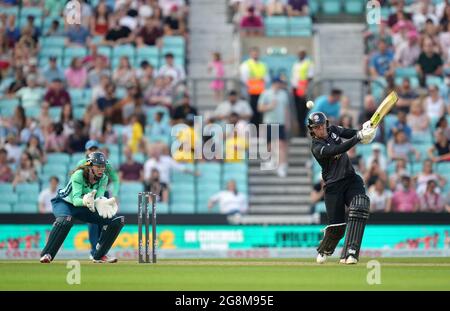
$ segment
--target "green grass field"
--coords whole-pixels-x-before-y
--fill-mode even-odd
[[[0,290],[199,290],[450,290],[450,258],[378,258],[381,265],[381,285],[370,285],[366,282],[368,273],[373,270],[367,268],[367,259],[363,259],[357,266],[346,266],[337,264],[335,259],[325,265],[318,265],[311,259],[257,259],[161,260],[156,264],[138,264],[133,261],[123,261],[116,264],[95,264],[81,260],[81,285],[67,285],[66,278],[69,270],[66,266],[67,261],[56,261],[50,264],[43,264],[27,261],[0,261]]]

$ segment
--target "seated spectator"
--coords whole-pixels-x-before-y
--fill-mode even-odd
[[[14,187],[18,184],[21,183],[29,183],[36,182],[37,180],[37,175],[36,170],[34,167],[31,155],[26,152],[23,152],[20,158],[20,162],[18,167],[16,170],[14,178],[12,183]]]
[[[289,17],[298,16],[308,16],[309,14],[308,0],[288,0],[286,10],[287,8],[287,13]]]
[[[91,101],[94,105],[100,97],[105,97],[106,93],[106,89],[112,82],[110,78],[109,74],[101,74],[99,83],[93,86],[92,87],[92,94]]]
[[[81,61],[78,57],[74,57],[71,62],[70,66],[65,72],[65,76],[68,88],[85,88],[87,84],[87,71],[83,66]]]
[[[164,35],[167,36],[181,36],[185,35],[186,29],[185,23],[183,17],[183,15],[179,13],[179,9],[177,5],[173,5],[171,9],[170,14],[163,17],[163,23]]]
[[[37,85],[36,76],[31,75],[27,77],[27,86],[22,88],[16,92],[16,96],[21,99],[22,106],[26,109],[31,108],[35,108],[40,107],[43,95],[42,89]]]
[[[66,43],[65,41],[66,46],[71,47],[69,46],[80,47],[84,47],[90,44],[91,36],[88,29],[86,28],[81,24],[75,24],[69,26],[67,31],[65,35],[66,35]]]
[[[422,173],[421,171],[416,177],[415,175],[414,179],[416,184],[416,190],[418,194],[423,194],[425,191],[429,180],[434,180],[438,181],[440,186],[444,187],[446,182],[445,178],[438,174],[433,172],[433,164],[431,160],[430,159],[426,159],[423,163]],[[436,189],[440,192],[440,188]]]
[[[94,14],[90,18],[90,33],[95,36],[105,36],[109,30],[109,26],[111,22],[111,13],[105,1],[100,1],[94,10]]]
[[[64,130],[63,131],[64,135],[67,137],[73,133],[75,128],[76,122],[73,116],[73,109],[72,105],[68,104],[65,104],[62,108],[61,112],[60,121],[63,125]]]
[[[349,149],[347,153],[349,158],[350,162],[355,170],[356,171],[362,174],[364,174],[365,170],[366,170],[364,160],[361,154],[357,154],[356,151],[356,147],[353,147]]]
[[[145,46],[143,45],[153,46],[158,45],[156,46],[161,46],[161,39],[164,34],[162,29],[160,25],[160,21],[154,17],[150,17],[146,19],[145,24],[138,33],[136,40],[138,47]]]
[[[286,9],[285,2],[284,2],[281,0],[270,0],[266,3],[266,7],[265,11],[267,16],[282,16],[286,15]]]
[[[47,68],[44,70],[43,75],[45,79],[45,82],[47,86],[56,79],[60,79],[63,83],[65,79],[65,76],[63,71],[57,64],[57,58],[53,56],[52,55],[49,59],[49,63]]]
[[[426,184],[426,188],[424,192],[420,197],[420,211],[427,212],[441,212],[445,211],[445,204],[444,199],[440,192],[436,188],[436,180],[429,180]]]
[[[113,123],[109,120],[105,120],[103,123],[102,132],[102,134],[99,140],[104,144],[117,144],[118,142],[118,136],[116,132],[113,127]]]
[[[21,35],[21,33],[19,28],[16,24],[16,15],[9,15],[7,20],[7,24],[5,26],[5,31],[8,41],[8,46],[12,49],[19,40]]]
[[[12,182],[14,175],[12,170],[8,163],[8,155],[6,149],[2,148],[0,150],[0,183],[8,183]]]
[[[63,152],[65,149],[67,139],[65,135],[63,133],[63,125],[60,123],[54,123],[49,126],[48,129],[46,136],[45,142],[44,149],[47,153],[56,152]]]
[[[398,110],[397,113],[397,121],[394,123],[392,128],[388,129],[389,130],[390,130],[388,134],[388,139],[391,139],[393,135],[399,131],[401,131],[405,134],[408,141],[410,141],[412,137],[412,130],[407,121],[407,114],[408,113],[403,110]]]
[[[107,45],[114,46],[116,45],[132,43],[134,39],[134,37],[131,31],[128,27],[120,25],[119,19],[117,18],[113,18],[112,26],[108,31],[102,43],[102,45]]]
[[[366,160],[366,165],[367,167],[371,167],[372,163],[377,160],[379,166],[382,171],[385,171],[387,168],[387,160],[385,156],[382,152],[382,145],[379,143],[372,143],[372,153]]]
[[[57,196],[58,192],[59,178],[55,176],[51,176],[49,182],[50,183],[49,187],[41,191],[39,195],[38,201],[39,205],[39,212],[42,213],[52,213],[53,209],[52,208],[51,199],[55,198]]]
[[[218,105],[214,112],[214,119],[217,120],[223,121],[229,118],[232,113],[236,113],[241,120],[249,121],[253,114],[253,112],[248,102],[240,98],[235,90],[231,90],[228,95],[228,100],[225,101]]]
[[[420,207],[420,201],[419,197],[414,189],[411,184],[411,179],[408,174],[404,174],[401,178],[401,182],[402,188],[394,192],[392,199],[391,212],[417,212]]]
[[[442,52],[443,61],[447,64],[450,60],[450,23],[447,23],[443,29],[443,30],[439,35],[439,47]]]
[[[28,26],[23,27],[21,31],[21,35],[19,40],[16,44],[17,47],[20,47],[28,50],[29,51],[31,55],[35,55],[37,53],[38,49],[38,43],[37,39],[34,35],[33,37],[34,30],[32,26],[26,25]]]
[[[189,114],[194,115],[198,115],[197,110],[196,108],[190,105],[190,98],[188,94],[184,94],[180,104],[175,108],[172,118],[175,123],[179,123],[184,121]]]
[[[215,203],[219,203],[219,211],[223,214],[230,215],[239,214],[243,214],[247,213],[248,209],[248,203],[246,195],[242,193],[238,192],[235,180],[231,180],[227,182],[227,188],[225,191],[221,191],[210,198],[208,204],[208,209],[212,209]]]
[[[98,48],[96,44],[91,44],[89,47],[89,54],[82,59],[82,63],[86,68],[89,71],[95,68],[96,65],[101,67],[103,69],[108,69],[109,61],[108,57],[102,54],[98,54]]]
[[[443,117],[440,117],[435,126],[436,129],[434,133],[435,138],[437,141],[437,135],[438,131],[442,131],[448,140],[450,140],[450,127],[448,126],[448,122],[445,116],[441,116]]]
[[[31,156],[31,158],[33,162],[33,167],[39,170],[44,162],[46,162],[45,154],[42,148],[38,138],[37,136],[31,135],[27,143],[26,147],[24,151]]]
[[[408,20],[408,21],[412,20],[412,15],[403,9],[405,5],[404,1],[397,1],[395,5],[395,12],[389,15],[388,20],[388,25],[391,29],[398,21],[403,20]]]
[[[44,142],[44,136],[40,127],[35,118],[27,118],[26,121],[26,125],[22,130],[20,133],[20,143],[23,144],[27,144],[31,136],[36,136],[41,144],[45,143]]]
[[[12,118],[9,130],[8,134],[13,133],[19,136],[22,131],[26,128],[27,124],[27,120],[24,107],[22,105],[18,105],[14,110],[13,118]]]
[[[373,160],[370,166],[368,166],[366,171],[364,175],[364,181],[368,188],[369,187],[375,184],[376,181],[380,179],[381,180],[385,183],[387,182],[387,176],[385,172],[381,169],[379,164],[377,160]]]
[[[133,159],[133,154],[130,148],[126,147],[124,152],[125,158],[125,162],[120,165],[119,172],[120,180],[124,182],[131,181],[143,181],[143,164],[139,163]]]
[[[80,153],[85,151],[85,145],[89,138],[85,133],[84,128],[84,123],[81,121],[76,121],[74,130],[73,134],[69,135],[67,141],[67,146],[65,149],[67,152],[71,154],[76,153]]]
[[[436,53],[434,49],[435,47],[433,43],[430,39],[426,39],[423,44],[423,48],[417,62],[416,69],[419,74],[421,85],[425,87],[426,76],[429,75],[442,76],[443,71],[442,70],[443,66],[443,62],[441,56],[437,53]]]
[[[389,180],[389,188],[393,191],[394,191],[398,190],[401,185],[401,176],[406,173],[407,173],[406,160],[402,159],[400,159],[395,162],[395,169],[394,173],[390,175]]]
[[[162,147],[155,145],[151,146],[147,149],[148,159],[144,165],[144,182],[148,184],[151,182],[151,175],[154,168],[158,170],[160,175],[160,182],[170,185],[170,179],[171,171],[174,170],[194,175],[198,173],[192,171],[185,166],[181,163],[176,162],[173,158],[167,155],[162,154]]]
[[[4,146],[4,147],[7,152],[7,157],[8,163],[13,164],[19,164],[21,157],[22,152],[22,148],[19,143],[20,143],[18,135],[11,133],[6,137],[6,142]]]
[[[151,125],[150,133],[150,137],[159,137],[163,136],[165,137],[169,137],[171,133],[171,129],[169,124],[163,121],[164,113],[162,112],[156,112],[154,121]]]
[[[430,135],[429,126],[429,118],[425,113],[422,104],[421,100],[417,100],[412,103],[410,112],[407,116],[407,125],[411,128],[412,132],[412,136],[417,137],[426,137]]]
[[[420,55],[421,51],[418,39],[418,35],[416,31],[409,31],[407,34],[407,41],[400,44],[395,50],[395,55],[394,57],[396,66],[403,67],[410,67],[415,65]]]
[[[27,66],[24,67],[24,72],[28,78],[28,76],[35,76],[36,78],[36,84],[41,87],[45,85],[45,78],[41,73],[41,71],[38,65],[38,59],[35,57],[30,57],[27,62]]]
[[[88,84],[91,88],[95,88],[99,85],[102,84],[101,80],[104,75],[109,83],[109,78],[111,75],[111,73],[107,66],[107,62],[100,56],[99,56],[95,59],[94,63],[94,67],[88,72]]]
[[[166,81],[165,77],[161,76],[157,76],[154,82],[155,82],[153,87],[147,89],[144,95],[145,102],[149,105],[153,106],[160,105],[164,106],[172,110],[172,88]]]
[[[63,81],[57,78],[52,81],[44,97],[44,99],[45,103],[49,105],[51,107],[61,107],[67,104],[71,105],[71,101],[69,93],[64,89]]]
[[[64,36],[65,34],[63,30],[62,30],[60,26],[60,22],[56,19],[54,19],[51,24],[50,27],[44,35],[44,36],[48,37],[49,36]]]
[[[169,201],[169,195],[168,186],[167,184],[160,181],[160,174],[158,170],[159,169],[153,168],[151,171],[151,175],[149,180],[145,183],[145,189],[146,191],[150,191],[155,194],[157,194],[157,201],[159,202],[168,203]]]
[[[409,112],[411,104],[412,104],[413,100],[417,99],[419,96],[415,90],[411,87],[410,79],[408,78],[404,78],[401,85],[398,89],[397,92],[399,99],[395,106],[395,110],[403,110],[407,113]]]
[[[2,33],[4,34],[0,34],[0,73],[3,77],[5,75],[12,64],[12,50],[8,47],[8,43],[7,39],[6,34]]]
[[[392,29],[393,46],[394,50],[398,49],[403,43],[407,43],[408,41],[408,37],[407,37],[409,32],[415,32],[416,30],[413,23],[411,21],[405,20],[400,20],[400,21],[396,23]]]
[[[408,140],[406,135],[405,135],[404,131],[400,130],[395,133],[393,138],[388,143],[388,157],[392,160],[396,160],[403,159],[408,162],[410,156],[415,156],[415,160],[420,160],[420,154],[412,145]]]
[[[240,28],[243,35],[252,36],[257,35],[261,35],[263,34],[264,26],[263,19],[255,13],[255,8],[252,6],[248,8],[247,13],[245,16],[243,16],[240,22]]]
[[[147,61],[145,60],[140,63],[140,68],[136,70],[136,77],[139,84],[141,90],[145,93],[150,90],[154,86],[156,73],[155,75],[155,73],[154,66]]]
[[[125,120],[128,120],[134,113],[136,107],[141,105],[143,100],[141,92],[139,88],[136,84],[128,84],[127,87],[127,92],[126,96],[119,101],[113,106],[110,118],[113,124],[123,124]]]
[[[330,124],[338,120],[340,116],[341,103],[342,95],[342,91],[338,89],[333,89],[328,96],[324,95],[320,96],[321,97],[316,98],[314,107],[310,113],[320,111],[324,113],[330,120]]]
[[[370,212],[387,212],[391,210],[391,204],[392,192],[385,187],[385,182],[381,179],[377,179],[373,185],[369,187],[368,194],[370,200]]]
[[[131,83],[136,83],[136,78],[134,69],[133,69],[127,56],[122,56],[120,59],[119,65],[114,72],[113,76],[113,80],[117,87],[125,87]]]
[[[6,97],[14,97],[20,89],[25,87],[27,86],[27,82],[22,67],[17,67],[19,68],[15,68],[14,79],[14,80],[9,86],[6,93]]]
[[[440,129],[436,131],[436,141],[432,147],[428,150],[428,154],[433,163],[444,161],[450,161],[450,140],[445,136],[444,132]]]
[[[439,24],[439,20],[435,13],[435,9],[433,5],[430,3],[432,1],[420,1],[410,6],[410,9],[413,14],[412,19],[418,30],[421,31],[423,30],[427,21],[431,20],[433,24],[437,26]]]
[[[186,74],[184,68],[175,64],[174,59],[174,55],[170,52],[165,54],[164,59],[165,59],[165,63],[159,70],[157,75],[160,76],[171,76],[174,78],[172,82],[172,86],[174,86],[180,82],[185,80],[186,76]]]
[[[370,74],[372,78],[385,77],[393,75],[393,65],[394,55],[392,51],[388,48],[386,43],[381,39],[378,44],[378,50],[371,56],[369,66]]]
[[[428,96],[425,98],[424,107],[427,115],[430,120],[434,120],[439,118],[445,114],[445,103],[442,97],[440,96],[438,87],[435,85],[431,85],[428,89]]]
[[[112,110],[112,107],[118,102],[118,98],[115,95],[115,93],[116,89],[114,84],[108,84],[106,87],[106,92],[105,96],[98,98],[96,104],[99,110],[104,113],[107,113],[107,117],[110,113],[108,111]]]

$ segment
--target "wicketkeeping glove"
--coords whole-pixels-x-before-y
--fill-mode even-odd
[[[94,190],[89,193],[85,194],[83,197],[83,205],[89,208],[91,210],[89,211],[95,212],[95,205],[94,203],[95,197],[97,190]]]

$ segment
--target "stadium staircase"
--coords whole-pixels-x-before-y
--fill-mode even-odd
[[[197,0],[190,0],[189,26],[190,36],[188,51],[188,70],[190,81],[189,89],[196,94],[197,101],[195,104],[199,111],[214,110],[217,104],[214,100],[213,95],[209,87],[210,81],[205,81],[199,82],[193,90],[192,81],[210,76],[207,74],[207,65],[211,60],[211,54],[216,51],[222,53],[222,58],[225,62],[225,73],[227,77],[235,76],[239,61],[234,55],[236,50],[234,46],[235,42],[233,31],[233,25],[227,22],[227,4],[223,1]]]
[[[364,24],[353,23],[343,24],[332,23],[334,24],[317,24],[315,27],[315,39],[316,81],[324,78],[333,80],[332,87],[343,89],[345,95],[349,97],[351,107],[354,112],[358,112],[362,104],[361,100],[362,96],[361,82],[356,80],[366,78],[363,71],[364,51],[364,45],[363,34]],[[329,89],[321,88],[320,94],[328,93]],[[355,80],[352,82],[342,81],[347,77]],[[324,87],[332,86],[325,82]]]

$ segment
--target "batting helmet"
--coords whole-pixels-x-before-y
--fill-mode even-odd
[[[314,112],[310,114],[308,118],[308,128],[310,131],[311,136],[313,136],[312,129],[314,127],[320,125],[325,124],[328,129],[329,123],[329,121],[326,116],[323,112]]]
[[[105,155],[101,152],[93,152],[89,154],[87,160],[87,165],[93,166],[97,166],[106,165],[107,162],[106,159]]]

